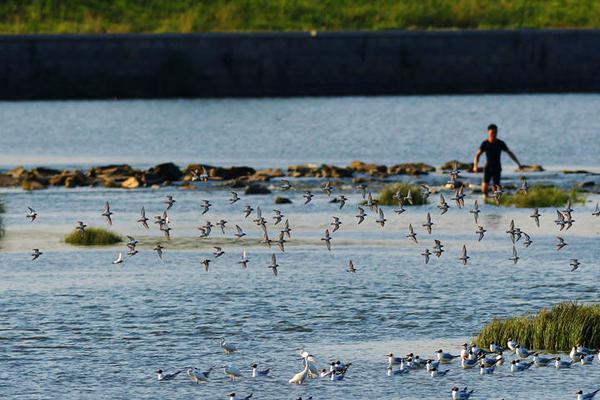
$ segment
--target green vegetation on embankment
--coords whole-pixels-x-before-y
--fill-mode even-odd
[[[118,243],[122,241],[122,239],[119,235],[101,228],[86,228],[82,236],[79,230],[75,230],[65,237],[65,242],[69,244],[86,246],[103,245],[110,245]]]
[[[187,33],[191,32],[304,31],[312,30],[327,31],[354,30],[419,29],[562,28],[568,27],[587,28],[600,27],[600,2],[593,0],[518,0],[508,1],[486,0],[230,0],[5,0],[0,3],[0,32],[12,34],[39,33],[83,33],[172,32]]]
[[[560,207],[564,205],[569,201],[573,204],[584,200],[583,196],[574,188],[567,191],[555,186],[535,185],[528,189],[526,193],[522,192],[518,192],[510,194],[503,194],[500,199],[500,206],[514,206],[518,208],[529,208]],[[490,198],[485,200],[490,204],[495,204],[494,199]]]
[[[505,347],[509,337],[529,349],[536,349],[550,351],[568,351],[577,344],[594,349],[600,348],[600,305],[586,305],[568,302],[559,304],[550,310],[544,309],[534,316],[523,316],[506,319],[496,319],[485,325],[474,341],[483,348],[488,348],[492,341]]]

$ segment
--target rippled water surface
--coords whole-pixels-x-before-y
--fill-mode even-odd
[[[476,370],[461,370],[455,361],[447,378],[433,379],[422,370],[398,377],[387,377],[385,353],[431,355],[439,348],[456,353],[489,319],[533,312],[563,301],[598,302],[600,218],[590,216],[599,195],[589,194],[585,203],[574,205],[575,226],[562,234],[569,245],[558,253],[555,249],[555,209],[543,209],[540,229],[529,219],[530,210],[482,206],[481,223],[489,232],[478,244],[470,208],[476,196],[468,194],[466,210],[453,207],[442,217],[434,204],[411,208],[397,216],[389,206],[383,208],[388,221],[384,229],[375,224],[372,211],[362,225],[355,224],[356,205],[362,200],[348,181],[338,188],[351,199],[342,211],[319,191],[312,202],[304,206],[301,189],[286,193],[294,203],[280,206],[294,230],[284,253],[260,244],[261,230],[241,213],[244,205],[263,208],[272,237],[278,233],[271,220],[274,196],[281,195],[274,180],[271,195],[247,196],[231,207],[228,190],[213,184],[183,191],[175,187],[126,191],[100,188],[52,189],[30,192],[7,188],[0,191],[6,210],[3,216],[6,233],[0,244],[0,398],[173,399],[223,399],[232,391],[267,400],[295,399],[299,395],[316,399],[448,399],[453,384],[472,387],[478,399],[574,399],[576,389],[591,390],[600,383],[600,365],[577,366],[565,371],[547,367],[513,375],[505,365],[492,376],[481,377]],[[497,122],[505,139],[525,163],[599,169],[598,111],[600,96],[594,95],[528,96],[397,97],[296,99],[0,103],[0,169],[19,164],[81,166],[123,161],[142,167],[170,160],[182,165],[190,161],[271,167],[311,161],[344,164],[356,159],[379,162],[423,161],[437,165],[451,158],[470,160],[488,122]],[[110,200],[115,219],[111,231],[139,238],[139,254],[117,266],[110,264],[125,246],[74,248],[61,241],[79,219],[91,226],[108,227],[100,215],[105,200]],[[297,349],[302,346],[314,355],[321,367],[334,359],[353,362],[344,382],[313,380],[298,388],[286,382],[302,368]],[[170,212],[173,239],[166,242],[154,224],[148,231],[135,222],[142,205],[150,218],[162,212],[167,194],[178,200]],[[215,369],[208,384],[194,385],[183,375],[171,382],[156,382],[155,369],[170,371],[190,366]],[[565,175],[552,171],[528,176],[529,181],[570,187],[584,180],[600,183],[598,175]],[[227,364],[248,370],[253,362],[273,368],[272,377],[251,379],[248,372],[236,383],[227,381],[220,367]],[[512,244],[504,232],[512,218],[535,241],[528,249],[518,242],[519,264],[510,263]],[[198,225],[223,218],[229,221],[225,236],[216,228],[209,239],[198,239]],[[320,239],[334,214],[342,218],[342,228],[335,233],[330,253]],[[437,238],[447,247],[444,255],[425,265],[420,254]],[[222,246],[226,254],[212,262],[208,274],[199,262],[212,255],[214,245]],[[218,346],[220,336],[237,345],[239,352],[226,357]],[[439,187],[448,177],[435,173],[418,179]],[[459,249],[466,243],[471,259],[467,268],[458,263]],[[28,204],[38,210],[40,216],[33,224],[24,219]],[[267,267],[276,252],[281,272],[276,278]],[[419,245],[405,239],[409,222],[416,228]],[[159,240],[167,247],[163,262],[151,249]],[[248,233],[246,239],[233,240],[233,225],[238,224]],[[431,236],[421,227],[430,211],[435,224]],[[237,262],[246,248],[251,265],[244,271]],[[215,204],[207,215],[199,214],[202,198]],[[583,266],[571,274],[569,259],[577,256]],[[45,253],[33,263],[28,253],[36,247]],[[519,177],[506,168],[506,183],[517,183]],[[344,271],[351,258],[359,271],[354,275]],[[480,178],[465,173],[465,179],[475,182]],[[314,184],[300,180],[295,185]]]

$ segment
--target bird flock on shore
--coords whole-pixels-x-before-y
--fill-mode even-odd
[[[596,352],[576,345],[569,355],[569,361],[532,352],[512,341],[508,341],[506,350],[493,342],[488,350],[481,349],[474,345],[465,344],[460,355],[453,355],[439,350],[431,359],[422,359],[411,353],[404,357],[395,357],[392,353],[388,354],[387,375],[392,376],[405,375],[417,370],[424,370],[434,378],[439,378],[451,373],[451,369],[442,369],[443,364],[451,364],[453,359],[459,359],[462,369],[479,369],[480,375],[492,374],[506,362],[512,373],[524,372],[533,366],[538,367],[553,365],[558,369],[570,368],[576,364],[586,365],[592,363]],[[240,218],[246,219],[253,215],[252,220],[262,231],[261,243],[270,248],[276,247],[278,251],[272,252],[269,265],[263,266],[270,269],[274,276],[278,276],[286,245],[292,238],[293,229],[289,219],[280,209],[273,209],[272,222],[268,221],[260,206],[243,205],[240,212]],[[290,384],[304,384],[310,379],[324,378],[334,381],[343,381],[352,363],[331,362],[328,369],[318,369],[313,355],[301,349],[302,370],[289,379]],[[382,228],[386,226],[387,216],[365,184],[358,184],[355,189],[361,194],[362,202],[356,206],[355,223],[360,226],[374,214],[374,222]],[[172,236],[172,226],[169,214],[176,203],[176,199],[170,195],[164,199],[164,211],[152,218],[165,239],[156,243],[153,249],[161,260]],[[449,186],[456,187],[450,200],[455,204],[449,204],[443,193],[439,193],[439,219],[452,207],[464,209],[466,196],[463,185],[458,184],[459,172],[455,166],[450,172]],[[210,237],[216,229],[223,235],[228,235],[231,230],[231,236],[239,241],[248,236],[238,223],[233,223],[222,219],[213,224],[210,220],[198,227],[201,239]],[[525,249],[533,243],[531,232],[527,233],[512,219],[505,232],[512,243],[512,253],[506,259],[516,265],[521,258],[516,246],[520,243]],[[436,217],[427,211],[420,228],[415,229],[412,223],[408,223],[406,239],[419,246],[435,233]],[[207,383],[214,367],[204,370],[189,367],[169,373],[159,369],[156,377],[161,382],[174,380],[183,372],[194,383]],[[338,214],[334,216],[320,239],[325,251],[332,251],[335,245],[335,233],[351,223]],[[575,224],[574,212],[569,201],[562,211],[557,209],[555,223],[560,233],[567,231]],[[474,240],[483,241],[487,231],[480,222],[481,209],[476,198],[468,211],[474,221]],[[446,250],[441,240],[431,238],[432,246],[422,249],[420,253],[425,264],[429,263],[432,257],[440,258]],[[333,199],[340,214],[349,200],[344,194],[333,195],[335,188],[328,179],[321,187],[325,196]],[[405,206],[414,204],[413,192],[409,189],[407,193],[398,192],[393,196],[399,206],[392,212],[399,216],[407,211]],[[127,258],[120,251],[112,263],[122,264],[139,253],[136,247],[139,243],[134,236],[127,235]],[[216,245],[211,258],[203,258],[198,262],[207,273],[210,269],[210,264],[225,254],[225,248]],[[229,365],[222,365],[224,374],[233,381],[242,376],[242,369]],[[469,399],[474,391],[465,388],[461,389],[455,386],[450,393],[453,399]],[[107,200],[100,214],[110,226],[116,216]],[[457,261],[466,267],[471,259],[465,242],[460,248]],[[268,377],[271,372],[270,368],[259,370],[257,364],[253,363],[250,370],[253,378]],[[151,226],[144,207],[141,207],[137,222],[148,231]],[[247,250],[243,249],[238,264],[245,270],[251,262]],[[213,205],[210,200],[203,199],[200,204],[201,216],[208,215]],[[243,200],[236,191],[231,191],[228,201],[232,208]],[[504,192],[499,186],[492,189],[492,198],[498,206]],[[220,345],[226,354],[237,352],[236,347],[222,339]],[[420,184],[420,195],[426,199],[434,194],[428,185]],[[362,267],[356,267],[350,258],[345,266],[347,272],[353,274],[359,273]],[[577,392],[577,400],[590,400],[597,394],[597,390],[589,393]],[[530,215],[538,228],[543,216],[536,207]],[[556,236],[555,249],[559,252],[568,244],[562,236]],[[303,192],[304,204],[309,204],[316,195],[310,189]],[[38,219],[38,213],[33,207],[28,207],[27,217],[32,223]],[[87,224],[79,219],[74,227],[81,235],[85,235]],[[571,258],[569,263],[570,271],[576,271],[582,265],[577,258]],[[196,171],[193,180],[205,182],[209,179],[205,172]],[[283,179],[280,186],[281,191],[288,191],[294,187],[289,180]],[[32,261],[40,258],[44,253],[35,247],[31,252]],[[248,399],[253,395],[240,396],[230,392],[229,400]],[[519,191],[527,194],[527,182],[523,179]],[[592,215],[596,217],[600,216],[600,207],[597,203]],[[503,355],[508,350],[516,357],[510,361]]]

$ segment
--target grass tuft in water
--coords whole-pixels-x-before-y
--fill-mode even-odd
[[[422,194],[420,186],[416,185],[412,185],[407,183],[396,183],[387,185],[379,192],[378,199],[378,205],[391,206],[398,205],[398,201],[393,197],[399,190],[403,197],[407,196],[409,189],[412,191],[413,205],[422,205],[427,203],[427,201]],[[407,201],[403,201],[405,206],[411,206]]]
[[[500,205],[508,207],[513,206],[520,208],[532,208],[537,207],[541,208],[548,207],[559,207],[563,206],[570,200],[573,204],[584,200],[583,195],[574,188],[570,190],[564,190],[558,187],[554,186],[534,185],[527,190],[527,193],[519,192],[511,194],[504,193],[500,199]],[[490,204],[495,204],[494,198],[489,198],[485,201]]]
[[[494,319],[481,330],[475,339],[475,343],[482,348],[486,348],[493,342],[505,346],[510,337],[527,348],[550,351],[569,351],[574,345],[581,345],[594,349],[600,348],[600,304],[590,305],[579,304],[574,302],[565,302],[557,305],[550,310],[544,308],[535,316],[529,315],[505,319]]]
[[[86,228],[82,236],[79,230],[75,230],[65,237],[65,242],[69,244],[86,246],[101,245],[110,245],[122,242],[123,239],[119,235],[101,228]]]

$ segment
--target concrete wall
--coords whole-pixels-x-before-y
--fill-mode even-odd
[[[32,99],[263,96],[406,94],[456,93],[573,92],[600,92],[600,30],[518,30],[512,31],[373,32],[319,33],[314,37],[307,33],[154,35],[102,35],[0,36],[0,99]]]

